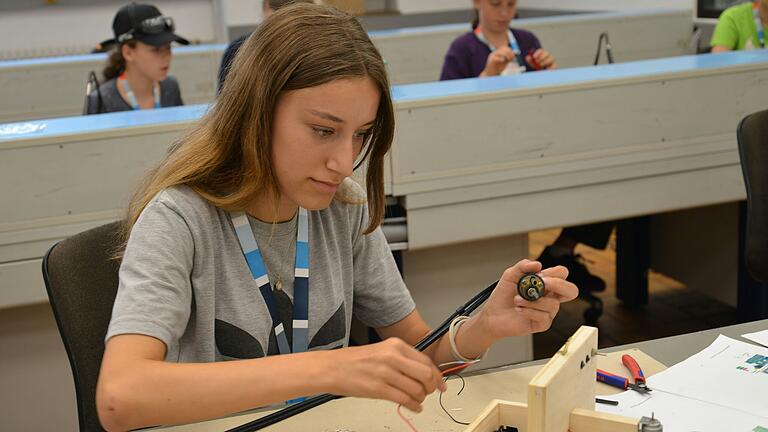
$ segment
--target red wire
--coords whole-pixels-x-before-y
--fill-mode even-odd
[[[470,363],[467,363],[449,368],[441,372],[444,377],[449,375],[452,373],[459,372],[464,369],[470,366],[472,364]]]
[[[401,409],[402,405],[398,405],[397,408],[397,412],[400,417],[407,425],[413,432],[418,432],[418,431],[408,418],[407,418],[402,414]]]

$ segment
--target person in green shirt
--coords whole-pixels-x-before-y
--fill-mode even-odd
[[[757,1],[740,4],[726,9],[720,16],[712,38],[710,44],[713,53],[737,50],[747,50],[765,48],[765,33],[763,29],[768,28],[768,0],[757,0]]]

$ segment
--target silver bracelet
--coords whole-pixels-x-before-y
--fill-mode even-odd
[[[470,363],[477,362],[483,359],[487,355],[488,351],[487,349],[482,355],[475,359],[470,359],[465,357],[460,354],[457,348],[456,341],[456,337],[459,327],[467,320],[471,317],[461,315],[453,319],[449,327],[449,340],[450,344],[451,352],[454,358],[459,361]]]

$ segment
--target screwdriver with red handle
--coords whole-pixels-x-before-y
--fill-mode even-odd
[[[631,383],[628,378],[612,374],[600,369],[597,370],[597,381],[622,389],[631,389],[640,393],[647,393],[651,391],[651,389],[647,387],[644,373],[635,359],[630,355],[626,354],[622,356],[622,362],[624,365],[631,373],[635,383]]]

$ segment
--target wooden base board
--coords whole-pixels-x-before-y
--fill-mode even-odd
[[[594,411],[597,384],[596,379],[597,328],[582,326],[531,380],[528,387],[528,404],[496,400],[492,401],[467,428],[465,432],[494,432],[502,426],[512,426],[517,428],[519,432],[562,432],[567,430],[573,432],[637,432],[639,420],[611,414],[599,413]]]

